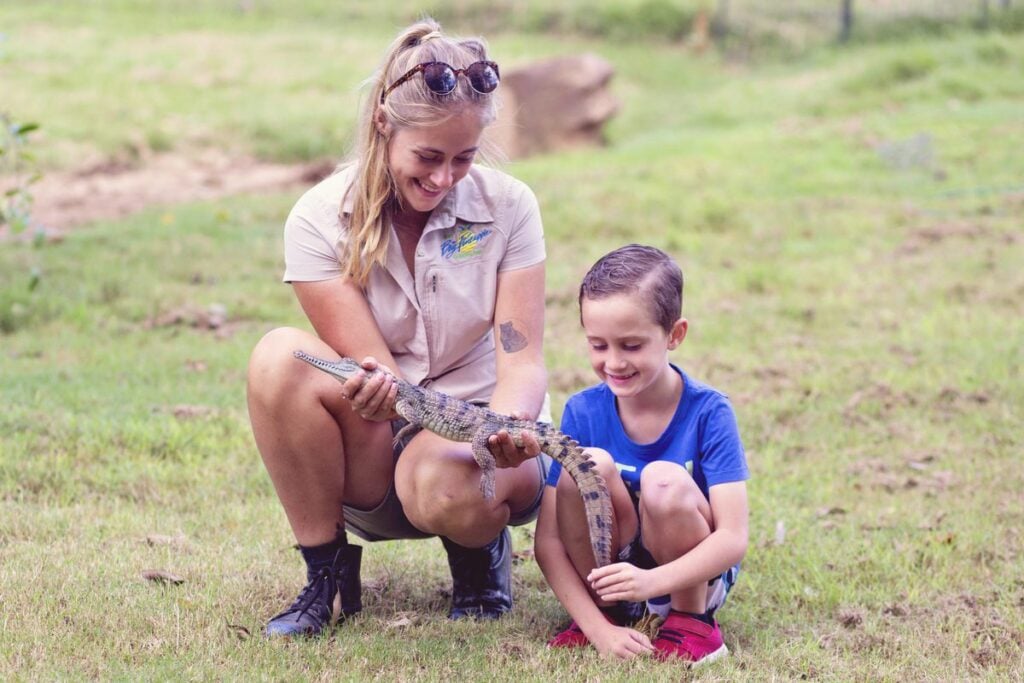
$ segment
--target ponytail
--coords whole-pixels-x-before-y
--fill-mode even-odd
[[[355,178],[348,191],[352,198],[352,210],[348,232],[339,241],[338,249],[343,273],[361,285],[365,285],[374,265],[383,265],[387,255],[392,217],[400,207],[400,196],[389,169],[388,141],[396,128],[438,125],[458,113],[467,105],[478,107],[484,126],[496,119],[496,102],[492,94],[482,95],[461,82],[453,93],[440,100],[426,88],[421,79],[415,78],[393,90],[382,105],[381,96],[387,86],[420,62],[441,61],[457,66],[487,59],[485,44],[480,39],[451,39],[442,34],[440,23],[426,18],[404,30],[392,43],[379,70],[367,82],[369,91],[363,105],[355,151]]]

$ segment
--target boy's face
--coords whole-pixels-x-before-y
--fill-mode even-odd
[[[688,323],[684,318],[676,322],[670,334],[656,323],[652,314],[639,296],[620,294],[600,299],[586,299],[582,300],[581,317],[589,348],[590,362],[598,377],[620,398],[637,396],[663,378],[668,369],[668,353],[684,340]]]

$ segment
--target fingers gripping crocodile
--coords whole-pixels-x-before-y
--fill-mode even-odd
[[[575,482],[583,500],[589,527],[591,545],[598,567],[606,565],[611,562],[611,530],[612,510],[610,496],[603,478],[595,469],[595,464],[575,441],[547,424],[512,418],[433,390],[413,385],[398,378],[394,378],[398,388],[395,411],[409,422],[406,430],[418,425],[449,440],[471,443],[473,455],[482,470],[481,491],[486,500],[494,497],[495,460],[487,445],[488,437],[504,428],[517,445],[522,445],[523,432],[534,433],[544,453],[559,461]],[[296,357],[344,382],[362,368],[356,360],[344,357],[337,361],[327,361],[296,350]]]

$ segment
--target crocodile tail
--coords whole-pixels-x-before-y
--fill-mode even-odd
[[[550,433],[543,435],[542,449],[555,460],[559,461],[575,482],[584,503],[593,553],[598,567],[610,564],[612,555],[612,505],[606,482],[596,469],[596,464],[571,437],[552,430]]]

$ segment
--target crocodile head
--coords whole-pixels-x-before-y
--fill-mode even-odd
[[[294,355],[295,357],[333,376],[341,382],[344,382],[352,376],[356,371],[360,370],[360,365],[352,359],[343,357],[337,361],[329,361],[308,354],[300,350],[295,350]]]

